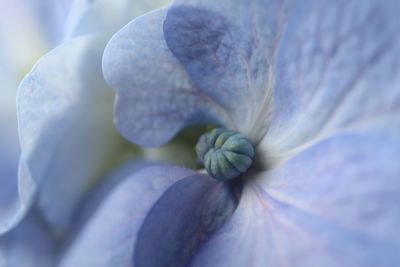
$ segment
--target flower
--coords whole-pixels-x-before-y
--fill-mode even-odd
[[[397,34],[399,26],[399,4],[394,1],[277,1],[269,0],[241,1],[176,0],[172,6],[139,17],[120,30],[107,45],[103,59],[103,71],[107,82],[116,91],[115,122],[120,133],[132,142],[144,146],[153,146],[165,143],[186,126],[201,123],[214,123],[247,136],[256,150],[253,167],[232,184],[214,182],[210,177],[200,173],[191,173],[184,177],[170,169],[165,170],[165,178],[176,183],[149,186],[150,182],[160,183],[158,174],[140,173],[135,181],[118,188],[105,202],[75,246],[75,253],[69,254],[69,259],[79,260],[80,251],[93,251],[97,257],[111,248],[107,243],[113,235],[127,236],[133,246],[131,264],[138,266],[249,266],[393,266],[399,265],[400,236],[397,229],[400,219],[398,207],[400,188],[399,180],[400,166],[396,161],[400,151],[399,99],[400,41]],[[128,206],[134,209],[127,218],[107,219],[113,212],[125,217]],[[142,193],[143,203],[135,203],[141,198],[127,194],[132,189]],[[129,222],[136,224],[128,230],[120,226]],[[99,232],[108,233],[100,243],[97,236]],[[144,220],[138,227],[137,220]]]

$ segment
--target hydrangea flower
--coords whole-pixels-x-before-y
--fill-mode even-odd
[[[21,83],[17,100],[21,149],[18,193],[12,195],[10,204],[1,205],[0,221],[6,234],[0,237],[0,267],[3,255],[20,265],[79,266],[146,266],[395,266],[399,264],[400,237],[396,227],[400,221],[398,208],[400,167],[396,162],[400,152],[399,99],[400,42],[397,35],[399,6],[395,1],[283,1],[265,0],[245,1],[177,0],[167,9],[161,9],[137,18],[114,35],[103,53],[107,41],[114,32],[138,14],[139,2],[102,0],[94,1],[75,0],[66,22],[65,42],[42,58]],[[229,182],[219,182],[205,173],[172,165],[154,164],[146,169],[141,162],[120,166],[119,162],[133,151],[116,133],[111,118],[113,93],[102,77],[117,93],[114,118],[118,131],[133,143],[145,146],[158,146],[169,141],[186,126],[211,123],[223,129],[218,136],[234,131],[236,149],[244,136],[254,148],[251,167]],[[206,159],[202,144],[215,132],[208,132],[200,138],[197,152],[212,177],[225,170],[211,158]],[[37,242],[37,247],[14,252],[10,240],[26,239],[27,243]],[[32,213],[40,214],[41,221],[34,225],[22,223],[10,231],[23,217],[29,218]],[[33,255],[40,253],[41,262],[23,262],[26,251]],[[169,157],[174,158],[185,151],[170,151]],[[216,140],[207,150],[220,148]]]
[[[135,181],[129,180],[110,194],[67,256],[67,261],[79,263],[84,251],[93,251],[84,261],[87,266],[156,266],[397,266],[400,262],[399,208],[400,186],[399,180],[400,126],[399,122],[400,76],[399,4],[395,1],[284,1],[264,0],[246,1],[176,0],[172,6],[139,17],[120,30],[107,45],[103,59],[103,72],[108,83],[116,91],[115,122],[120,133],[132,142],[144,146],[155,146],[165,143],[186,126],[202,123],[212,123],[245,135],[255,148],[254,163],[246,173],[230,183],[219,183],[201,172],[181,174],[185,170],[166,168],[160,178],[159,170],[138,173]],[[131,258],[124,257],[124,262],[111,248],[132,245]],[[89,264],[97,261],[108,264]],[[114,242],[115,238],[124,242]]]

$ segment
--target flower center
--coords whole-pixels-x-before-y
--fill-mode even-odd
[[[209,175],[220,181],[226,181],[231,180],[246,172],[253,162],[254,153],[254,149],[251,143],[243,134],[233,131],[220,128],[217,128],[203,134],[200,138],[196,146],[196,150],[199,161],[203,164]]]

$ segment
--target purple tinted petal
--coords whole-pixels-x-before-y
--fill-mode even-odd
[[[318,136],[376,118],[398,113],[400,105],[400,41],[398,36],[400,5],[398,1],[369,1],[303,1],[288,6],[276,56],[275,73],[275,105],[272,125],[265,142],[269,147],[285,153],[309,141]]]
[[[215,118],[217,113],[223,119],[224,114],[220,107],[216,104],[203,93],[194,87],[189,77],[182,67],[169,50],[163,38],[162,25],[166,10],[159,10],[137,18],[116,34],[108,44],[105,51],[103,61],[103,70],[106,80],[117,93],[117,97],[115,109],[115,121],[119,132],[132,142],[142,145],[158,145],[164,143],[170,139],[187,124],[212,121],[219,122]]]
[[[279,13],[282,7],[281,1],[248,1],[244,0],[236,1],[227,0],[215,1],[178,0],[169,10],[164,25],[164,33],[168,46],[183,65],[188,72],[198,88],[222,106],[232,117],[238,130],[245,134],[256,144],[263,137],[269,125],[272,108],[272,98],[273,74],[271,70],[278,34],[280,20]]]
[[[151,208],[156,202],[168,189],[172,185],[183,178],[196,174],[190,170],[172,166],[155,166],[143,170],[127,178],[116,188],[112,191],[88,222],[72,245],[66,252],[61,262],[60,266],[64,267],[71,266],[99,267],[118,266],[131,266],[134,248],[133,247],[138,233],[143,221]]]
[[[400,192],[400,166],[397,161],[400,152],[399,125],[393,126],[375,124],[367,133],[360,131],[350,131],[345,134],[334,136],[321,142],[306,150],[277,169],[263,174],[255,180],[249,182],[246,186],[238,207],[231,220],[219,231],[198,256],[193,266],[225,267],[250,266],[297,266],[301,267],[326,266],[397,266],[400,262],[400,233],[397,228],[400,223],[400,215],[398,207]]]
[[[113,95],[112,90],[107,87],[102,77],[101,66],[101,57],[105,41],[94,36],[85,36],[64,44],[44,56],[24,79],[19,88],[18,105],[18,113],[20,136],[22,151],[19,189],[22,193],[21,199],[30,199],[38,191],[38,201],[46,219],[53,225],[62,230],[68,226],[73,212],[79,200],[106,169],[117,161],[121,153],[124,143],[115,130],[112,121],[112,109]]]
[[[237,204],[234,193],[228,185],[220,183],[206,175],[196,174],[179,181],[169,188],[151,209],[144,220],[135,244],[134,266],[141,267],[171,266],[180,267],[188,266],[193,257],[196,253],[221,226],[228,220],[235,209]]]

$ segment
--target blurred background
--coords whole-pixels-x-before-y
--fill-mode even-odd
[[[62,28],[64,24],[71,5],[71,0],[0,0],[0,184],[1,188],[0,201],[1,212],[8,212],[4,208],[10,203],[18,190],[17,185],[17,176],[19,155],[20,151],[18,137],[16,106],[16,97],[18,85],[22,79],[41,56],[54,47],[62,40]]]

